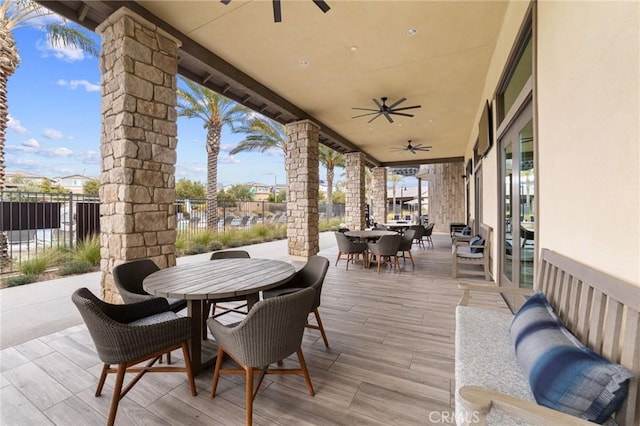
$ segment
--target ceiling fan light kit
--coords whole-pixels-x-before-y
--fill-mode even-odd
[[[378,109],[352,107],[353,110],[373,111],[352,117],[352,119],[373,115],[374,117],[367,122],[370,123],[378,117],[383,116],[391,123],[394,122],[391,115],[414,117],[414,115],[399,111],[421,108],[421,105],[416,105],[405,107],[397,107],[408,99],[403,97],[390,105],[386,105],[387,97],[380,97],[381,102],[374,98],[373,101],[377,108]]]

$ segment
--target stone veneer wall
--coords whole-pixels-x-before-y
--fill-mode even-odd
[[[101,260],[103,298],[111,303],[121,300],[113,281],[112,268],[118,264],[141,258],[150,258],[161,268],[175,265],[176,218],[174,212],[175,190],[175,171],[177,135],[176,93],[177,55],[179,41],[127,9],[122,7],[95,30],[102,35],[102,56],[100,62],[102,74],[102,109],[100,214],[101,218]]]
[[[319,127],[307,119],[285,125],[288,138],[286,158],[287,186],[287,224],[288,254],[308,258],[318,253],[319,249],[319,232],[318,223],[319,219],[318,204],[319,182]]]
[[[365,227],[365,206],[366,202],[365,179],[365,158],[363,153],[359,152],[345,153],[345,167],[347,178],[345,193],[345,223],[350,230],[363,230]]]
[[[387,215],[387,169],[384,167],[377,167],[373,169],[373,197],[372,216],[375,223],[385,223]]]
[[[441,232],[449,232],[449,224],[453,222],[466,222],[465,215],[465,184],[462,175],[464,175],[464,165],[461,161],[454,163],[445,163],[422,166],[422,170],[427,169],[427,174],[422,177],[428,180],[429,200],[429,223],[435,222],[434,231]]]

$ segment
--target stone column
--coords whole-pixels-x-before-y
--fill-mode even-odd
[[[174,213],[175,191],[175,173],[177,134],[176,94],[177,56],[179,41],[128,9],[122,7],[96,28],[102,36],[102,56],[100,62],[102,79],[101,185],[100,189],[102,290],[104,301],[115,302],[121,300],[113,282],[112,269],[118,264],[141,258],[150,258],[161,268],[175,265],[176,218]]]
[[[289,255],[308,258],[318,253],[319,249],[319,234],[318,223],[319,219],[318,206],[319,180],[319,127],[308,119],[287,124],[286,129],[288,140],[286,158],[287,186],[287,227],[288,249]]]
[[[373,203],[372,210],[373,218],[376,223],[385,223],[387,215],[387,169],[384,167],[377,167],[373,169]]]
[[[433,231],[442,232],[449,232],[449,224],[453,222],[461,222],[466,223],[465,214],[465,187],[464,180],[461,176],[465,173],[464,165],[461,161],[454,163],[432,164],[430,165],[422,166],[422,170],[426,170],[426,175],[422,173],[421,177],[428,179],[429,203],[428,201],[429,215],[429,223],[435,223]]]
[[[366,202],[365,179],[365,158],[363,153],[359,152],[345,153],[345,165],[347,180],[345,194],[345,222],[348,228],[352,230],[363,230],[365,227],[365,206]]]

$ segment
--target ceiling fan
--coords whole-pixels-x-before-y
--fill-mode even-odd
[[[408,151],[414,154],[418,151],[427,152],[433,147],[431,146],[423,146],[423,144],[418,144],[412,145],[411,140],[408,140],[408,143],[406,147],[398,148],[393,148],[392,151]]]
[[[363,114],[352,117],[353,119],[370,115],[375,115],[367,122],[370,123],[377,118],[382,115],[391,123],[393,123],[392,114],[402,116],[413,117],[414,115],[402,112],[398,112],[412,109],[421,108],[421,105],[417,105],[399,108],[397,106],[406,101],[406,98],[402,98],[388,106],[386,105],[387,97],[381,97],[382,104],[377,99],[373,99],[373,101],[377,107],[377,109],[352,107],[355,110],[374,111],[372,112]]]
[[[281,0],[272,0],[273,9],[274,17],[274,22],[278,23],[282,21],[281,12]],[[312,0],[316,5],[317,7],[321,9],[323,13],[327,13],[330,9],[330,6],[323,0]],[[232,0],[220,0],[225,6]]]

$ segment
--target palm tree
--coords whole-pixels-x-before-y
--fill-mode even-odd
[[[345,167],[345,159],[344,155],[324,145],[320,145],[319,150],[319,162],[324,165],[327,171],[327,192],[326,215],[327,219],[331,218],[333,214],[333,191],[334,169],[336,167]]]
[[[77,28],[69,26],[67,22],[39,4],[29,0],[5,0],[0,6],[0,192],[5,186],[5,164],[4,159],[6,136],[8,121],[7,87],[8,79],[15,71],[19,65],[20,58],[12,31],[18,28],[31,26],[43,29],[47,34],[52,45],[59,47],[64,46],[77,47],[95,56],[99,55],[99,49],[93,40],[88,37],[86,33]],[[2,232],[0,236],[0,264],[4,264],[8,258],[7,247],[8,243],[6,233]],[[47,22],[43,19],[55,17],[54,21]]]
[[[220,148],[222,129],[226,124],[234,131],[236,125],[247,120],[251,111],[246,107],[192,81],[185,79],[181,79],[186,85],[188,90],[178,88],[178,100],[177,111],[179,116],[190,118],[200,118],[204,123],[204,127],[207,131],[206,141],[207,157],[207,227],[213,231],[217,231],[217,161]]]
[[[392,185],[393,203],[393,210],[395,213],[396,207],[395,209],[396,203],[396,190],[397,184],[403,181],[404,180],[404,176],[397,174],[390,174],[387,179]]]
[[[12,31],[22,27],[37,27],[45,31],[52,45],[59,47],[74,47],[79,48],[95,56],[99,55],[99,48],[93,40],[82,29],[71,27],[67,21],[32,0],[18,0],[14,1],[6,0],[0,6],[0,189],[4,189],[5,181],[5,173],[4,156],[6,136],[6,130],[8,122],[7,91],[8,78],[14,73],[20,62],[20,58]]]

